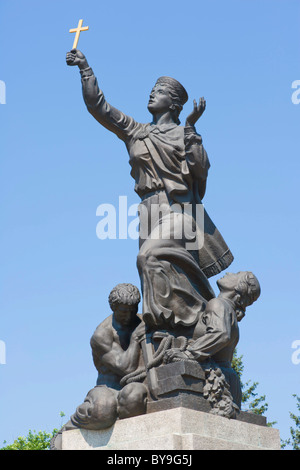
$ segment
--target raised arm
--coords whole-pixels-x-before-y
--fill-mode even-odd
[[[197,134],[195,127],[197,120],[201,117],[205,110],[206,106],[206,101],[201,97],[198,105],[195,99],[193,105],[193,110],[186,119],[184,131],[184,141],[186,153],[186,160],[191,173],[193,177],[194,187],[195,191],[199,194],[201,200],[204,198],[208,173],[210,167],[210,163],[206,152],[203,146],[201,135]]]
[[[210,167],[210,163],[206,152],[204,148],[202,143],[202,139],[200,135],[196,133],[194,126],[187,124],[184,129],[184,140],[186,155],[186,160],[189,168],[192,175],[195,188],[199,195],[201,200],[203,199],[205,194],[206,188],[206,184],[208,175],[208,171]]]
[[[103,126],[118,136],[121,140],[125,141],[129,139],[138,124],[134,119],[126,115],[112,106],[106,101],[102,91],[99,88],[97,80],[83,53],[76,49],[74,49],[67,53],[66,61],[69,66],[78,66],[80,70],[82,86],[83,97],[88,110],[97,121]]]

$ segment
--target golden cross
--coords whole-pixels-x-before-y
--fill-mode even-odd
[[[84,27],[82,27],[83,21],[81,18],[78,23],[78,27],[73,29],[70,29],[69,32],[72,33],[76,33],[72,49],[76,49],[77,47],[78,42],[81,31],[86,31],[90,28],[88,26]]]

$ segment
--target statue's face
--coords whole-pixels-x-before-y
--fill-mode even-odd
[[[243,274],[239,273],[226,273],[223,277],[218,280],[217,279],[217,284],[220,290],[234,290]]]
[[[158,84],[155,85],[150,94],[148,105],[148,109],[151,114],[158,114],[169,111],[170,107],[172,104],[172,99],[167,86]]]
[[[125,326],[129,326],[133,321],[135,317],[137,312],[137,308],[136,305],[120,304],[119,304],[114,307],[114,316],[116,321],[120,324]]]
[[[97,400],[97,391],[91,390],[87,395],[83,403],[77,407],[76,412],[77,417],[83,424],[90,420],[90,419],[94,405],[94,402],[98,401]]]
[[[117,417],[117,403],[115,395],[109,388],[100,386],[90,390],[82,404],[77,407],[76,411],[72,417],[72,420],[74,424],[81,428],[92,429],[104,429],[111,426],[115,421]]]

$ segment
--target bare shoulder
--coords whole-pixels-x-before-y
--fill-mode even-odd
[[[95,342],[100,343],[109,341],[113,337],[113,333],[112,320],[113,315],[108,316],[103,322],[98,325],[93,334],[91,340],[91,342]]]

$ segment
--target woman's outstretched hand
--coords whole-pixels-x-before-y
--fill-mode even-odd
[[[203,96],[199,101],[199,103],[198,105],[195,99],[193,102],[194,108],[192,112],[190,113],[186,119],[186,124],[195,125],[195,124],[204,112],[206,107],[206,102]]]
[[[81,70],[86,68],[89,66],[87,61],[86,58],[82,52],[76,49],[72,49],[71,51],[67,53],[66,57],[66,61],[67,65],[71,66],[75,66],[78,65],[78,66]]]

